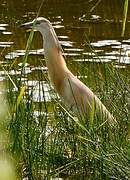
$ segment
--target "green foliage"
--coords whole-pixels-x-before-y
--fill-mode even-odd
[[[94,108],[92,108],[92,112],[89,120],[83,119],[78,119],[61,104],[57,98],[50,105],[44,97],[44,101],[37,104],[33,102],[33,87],[29,95],[27,86],[26,90],[20,77],[20,81],[14,77],[13,81],[18,89],[18,91],[14,92],[9,80],[9,91],[8,96],[11,118],[9,129],[11,139],[10,148],[9,148],[17,161],[18,172],[20,177],[27,177],[30,179],[50,179],[54,177],[59,177],[73,179],[83,179],[87,177],[90,179],[126,179],[130,178],[130,144],[129,142],[130,128],[129,99],[129,88],[130,80],[127,69],[122,72],[114,67],[112,64],[100,64],[100,66],[90,63],[84,71],[89,78],[83,80],[85,81],[100,97],[109,110],[111,111],[118,122],[117,126],[112,127],[103,119],[99,119],[98,117],[94,117]],[[89,81],[90,75],[91,71],[91,76],[96,82]],[[36,111],[38,111],[38,116],[34,115]],[[41,75],[39,75],[39,76],[41,80]],[[43,86],[43,92],[44,90],[44,84]],[[39,97],[41,96],[39,92]]]

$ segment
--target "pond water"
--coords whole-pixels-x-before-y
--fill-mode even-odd
[[[93,0],[45,0],[40,10],[39,16],[43,16],[51,21],[60,41],[65,53],[67,63],[71,70],[77,75],[77,69],[80,73],[79,79],[82,75],[82,68],[81,73],[79,68],[81,64],[85,67],[92,63],[95,67],[97,64],[112,63],[118,68],[129,69],[130,61],[130,14],[128,14],[125,36],[121,44],[122,19],[123,11],[123,0],[105,0],[101,1]],[[34,1],[24,0],[17,1],[15,0],[4,0],[0,5],[1,18],[0,19],[0,63],[4,68],[8,67],[10,77],[16,76],[19,78],[22,66],[21,62],[25,52],[26,43],[29,35],[29,33],[19,27],[20,24],[33,20],[36,16],[39,10],[41,4],[41,0]],[[44,87],[46,101],[52,101],[49,92],[51,90],[46,80],[46,77],[42,77],[40,84],[38,83],[39,79],[37,72],[41,71],[43,74],[47,74],[47,70],[44,59],[44,52],[42,48],[42,40],[40,34],[36,31],[29,55],[28,62],[26,63],[25,74],[28,81],[28,87],[35,87],[35,91],[33,97],[35,102],[42,101],[38,94],[41,86]],[[4,81],[6,74],[2,67],[0,70],[0,83]],[[15,65],[12,69],[12,64]]]

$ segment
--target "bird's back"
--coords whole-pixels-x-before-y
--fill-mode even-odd
[[[62,86],[63,86],[61,95],[64,100],[71,110],[75,111],[78,116],[81,117],[89,119],[92,109],[92,103],[94,106],[95,115],[99,117],[97,118],[103,118],[109,121],[113,121],[114,119],[112,115],[110,113],[98,98],[89,88],[78,79],[70,72],[68,72],[64,78],[64,80]]]

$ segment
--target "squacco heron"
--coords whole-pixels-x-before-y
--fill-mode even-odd
[[[97,116],[103,118],[105,117],[105,120],[111,123],[115,121],[115,120],[111,114],[102,103],[94,93],[84,84],[75,76],[71,73],[71,71],[67,68],[65,60],[63,56],[63,52],[54,29],[51,23],[46,19],[42,17],[39,17],[30,22],[21,25],[22,28],[23,27],[39,31],[41,34],[43,38],[43,45],[47,68],[48,66],[48,72],[50,80],[54,88],[60,97],[67,106],[79,117],[84,117],[88,119],[89,119],[92,109],[94,103],[95,110],[94,111]]]

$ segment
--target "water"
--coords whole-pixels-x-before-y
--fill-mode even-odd
[[[120,0],[105,0],[97,5],[95,1],[91,1],[77,0],[76,2],[73,0],[49,0],[44,2],[39,16],[43,16],[51,21],[63,48],[67,63],[71,70],[77,75],[77,69],[74,67],[80,67],[82,63],[86,65],[94,62],[94,66],[99,63],[114,63],[116,68],[129,69],[130,61],[130,25],[129,27],[130,19],[130,14],[128,14],[125,37],[121,45],[122,13],[123,15],[123,2]],[[14,0],[10,1],[4,0],[0,6],[1,15],[0,24],[0,48],[1,58],[0,62],[5,68],[8,67],[10,77],[16,76],[19,78],[22,66],[21,62],[25,52],[26,43],[30,33],[18,27],[21,23],[30,21],[36,17],[41,1],[36,1],[32,0],[31,3],[28,1],[18,1]],[[44,75],[47,75],[47,70],[44,59],[44,51],[42,48],[42,40],[40,34],[36,31],[33,41],[24,73],[26,77],[22,80],[28,82],[28,89],[33,86],[35,89],[33,96],[35,103],[43,100],[38,98],[40,91],[43,98],[41,86],[45,88],[45,95],[46,101],[52,101],[49,92],[48,83]],[[4,82],[6,74],[4,70],[0,67],[0,82]],[[36,83],[39,81],[38,73],[39,71],[44,74],[40,84]],[[11,63],[15,63],[15,68],[11,68]],[[80,73],[79,79],[82,75]]]

